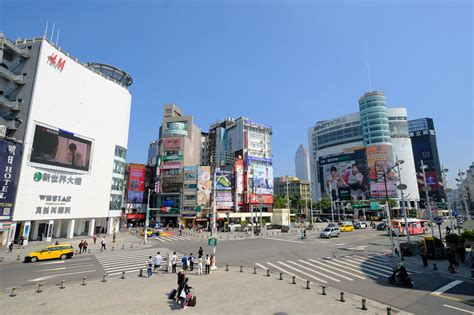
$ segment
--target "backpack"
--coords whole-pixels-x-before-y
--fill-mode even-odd
[[[193,295],[189,300],[188,302],[188,306],[194,307],[196,304],[196,296]]]

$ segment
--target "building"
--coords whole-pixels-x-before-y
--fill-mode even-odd
[[[275,178],[274,183],[274,196],[287,196],[288,198],[291,196],[297,196],[301,200],[306,201],[304,209],[308,210],[310,206],[311,193],[310,188],[310,182],[306,180],[302,180],[297,177],[293,176],[284,176]]]
[[[310,172],[309,153],[307,149],[301,143],[297,150],[295,156],[295,173],[298,178],[305,181],[309,181],[310,179]]]
[[[0,104],[1,108],[0,129],[3,143],[8,142],[7,148],[15,157],[13,168],[15,173],[10,175],[16,185],[9,185],[9,190],[1,209],[2,226],[9,226],[8,237],[3,237],[3,241],[34,240],[42,239],[50,241],[52,237],[71,237],[75,235],[91,235],[97,232],[111,233],[118,229],[122,210],[126,150],[127,146],[131,99],[128,88],[132,83],[131,77],[123,71],[111,66],[97,63],[83,63],[44,38],[9,40],[0,33]],[[4,164],[5,155],[0,154],[0,164]]]
[[[464,195],[468,209],[470,209],[469,212],[472,218],[473,215],[471,214],[473,209],[474,209],[474,162],[473,162],[466,171],[463,175],[461,171],[461,173],[463,186],[464,188]]]
[[[427,183],[431,188],[429,195],[432,201],[437,202],[442,202],[446,197],[442,185],[438,185],[442,180],[442,171],[437,147],[436,136],[433,119],[429,118],[421,118],[408,121],[408,125],[415,163],[416,172],[420,174],[422,171],[421,163],[425,164],[425,174],[427,181]],[[426,192],[423,190],[424,184],[419,183],[418,186],[420,197],[422,201],[422,206],[425,207],[426,199]]]
[[[404,193],[409,207],[417,207],[419,196],[411,143],[408,131],[407,120],[407,112],[405,108],[387,108],[385,96],[380,92],[368,92],[359,98],[359,112],[353,113],[327,120],[320,121],[308,130],[311,178],[315,188],[312,192],[315,199],[330,197],[333,201],[354,200],[385,199],[387,193],[390,198],[400,199],[401,194],[397,187],[399,179],[408,186]],[[398,173],[398,168],[388,172],[397,160],[403,160]],[[387,191],[382,177],[382,175],[387,172]]]

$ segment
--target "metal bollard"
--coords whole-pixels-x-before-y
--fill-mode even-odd
[[[86,283],[87,277],[83,277],[82,285],[84,286],[87,285],[87,281]]]
[[[106,280],[107,274],[104,274],[103,277],[102,282],[107,282],[107,278]]]
[[[133,244],[130,244],[130,248],[133,248]]]
[[[434,262],[433,266],[433,270],[438,270],[437,266]]]
[[[389,306],[388,305],[386,311],[387,309],[387,315],[391,315],[391,307]]]
[[[366,299],[364,298],[362,298],[362,305],[361,309],[363,310],[367,310],[366,303]]]
[[[111,249],[111,251],[114,251],[114,246],[112,246]]]
[[[267,269],[267,277],[270,277],[270,271],[271,270]]]
[[[17,255],[17,261],[21,260],[20,259],[20,255]]]
[[[306,282],[306,289],[310,289],[310,282],[308,279]]]
[[[344,293],[342,290],[340,293],[340,300],[341,302],[345,302]]]
[[[256,272],[257,268],[255,266],[254,269],[254,274],[257,274],[257,270]]]
[[[243,272],[243,266],[240,266],[240,272]]]
[[[125,248],[125,245],[122,245],[122,250],[126,249]]]
[[[61,284],[60,289],[65,289],[65,280],[62,280]]]
[[[320,286],[322,287],[322,295],[327,295],[326,292],[326,286],[322,285],[324,286]]]
[[[42,283],[38,283],[37,293],[41,293],[42,291]]]
[[[11,297],[15,297],[16,296],[16,292],[17,288],[12,288],[12,291],[10,295]]]
[[[121,279],[125,279],[125,273],[123,270],[122,274]]]
[[[279,280],[283,280],[283,273],[280,273],[280,275]]]
[[[226,267],[225,271],[229,271],[229,265],[226,265]]]
[[[139,277],[143,277],[143,269],[140,269],[139,273]]]
[[[294,275],[292,278],[292,284],[296,284],[296,278]]]

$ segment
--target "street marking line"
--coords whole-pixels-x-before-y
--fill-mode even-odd
[[[356,266],[360,269],[353,271],[369,276],[374,277],[372,274],[368,274],[370,273],[377,274],[377,275],[385,277],[386,275],[371,270],[367,270],[361,271],[362,268],[363,270],[362,266],[358,265]],[[348,266],[352,268],[355,268],[355,266],[344,261],[338,260],[333,260],[333,262],[336,262],[343,265]],[[379,278],[377,277],[375,275],[375,278]],[[342,265],[341,267],[343,267]]]
[[[88,267],[92,267],[95,265],[93,264],[86,264],[84,265],[78,265],[65,267],[61,267],[49,269],[38,270],[34,272],[46,272],[58,270],[73,269]]]
[[[282,268],[269,262],[267,262],[267,264],[274,268],[276,268],[276,269],[281,271],[291,276],[295,276],[294,277],[302,280],[306,280],[302,278]]]
[[[338,271],[339,272],[348,274],[352,276],[360,279],[364,280],[367,278],[357,275],[356,275],[347,271],[339,269],[335,267],[327,265],[319,261],[314,260],[312,259],[308,259],[311,261],[315,263],[317,263],[323,265],[328,268],[331,268]]]
[[[381,261],[378,265],[376,262],[370,262],[370,261],[355,257],[352,257],[353,260],[359,261],[370,266],[373,266],[378,268],[382,268],[389,271],[393,271],[393,267],[389,267],[381,263]]]
[[[282,239],[267,237],[263,239],[266,239],[280,241],[292,242],[295,243],[303,244],[306,242],[300,241],[290,240]]]
[[[261,268],[265,270],[268,270],[268,268],[258,263],[256,263],[254,264]]]
[[[142,258],[146,260],[149,256],[153,256],[152,257],[156,255],[156,251],[153,252],[143,253],[136,254],[138,253],[133,254],[121,255],[120,254],[112,256],[102,257],[100,256],[96,257],[99,262],[109,262],[121,260],[126,261],[124,260],[138,259]],[[182,254],[177,254],[178,258],[182,257]]]
[[[34,279],[29,280],[27,281],[34,282],[51,279],[54,278],[62,276],[75,275],[75,274],[88,273],[96,272],[95,268],[94,270],[90,270],[84,271],[75,272],[60,274],[51,275]]]
[[[327,246],[329,247],[333,247],[346,245],[348,243],[339,243],[341,244],[329,245]]]
[[[299,270],[280,261],[278,261],[278,263],[286,267],[296,271],[302,274],[319,282],[326,284],[328,282],[324,280],[316,277],[312,275]]]
[[[342,278],[350,281],[354,281],[354,279],[341,275],[333,271],[329,270],[328,270],[319,266],[312,264],[303,260],[298,260],[301,262],[310,266],[317,268],[326,272]]]
[[[74,259],[66,261],[64,262],[74,262],[86,260],[91,260],[91,258],[82,258],[78,259]]]
[[[341,282],[340,280],[324,274],[320,272],[314,270],[310,268],[304,266],[295,262],[288,260],[288,262],[299,267],[307,270],[312,272],[329,279],[336,282]]]
[[[146,269],[146,265],[145,262],[139,262],[141,263],[127,264],[122,265],[118,266],[108,267],[103,267],[104,270],[109,271],[126,269],[135,268],[142,269]]]
[[[42,265],[57,264],[62,264],[66,262],[63,260],[60,261],[46,262],[38,264],[38,266]]]
[[[445,304],[443,304],[443,306],[449,308],[457,310],[463,312],[470,314],[474,314],[474,312],[473,312],[463,309],[449,305]]]
[[[164,243],[168,243],[169,242],[165,240],[158,237],[155,237],[154,239]]]
[[[454,287],[462,283],[464,281],[456,280],[452,282],[451,282],[444,286],[432,292],[431,291],[431,295],[440,295],[446,291],[449,290]]]
[[[365,265],[360,262],[354,260],[346,259],[345,263],[349,262],[349,263],[358,265],[361,269],[365,269],[375,274],[377,274],[381,276],[391,276],[392,273],[391,272],[387,272],[384,270],[377,269],[376,267],[369,266]]]

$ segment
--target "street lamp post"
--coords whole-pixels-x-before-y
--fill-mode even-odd
[[[313,211],[312,188],[312,182],[310,178],[310,190],[309,194],[310,208],[311,226],[313,230],[314,222]]]
[[[400,190],[401,194],[402,210],[404,219],[405,229],[407,237],[407,242],[410,243],[411,239],[408,224],[406,207],[405,206],[404,192],[407,188],[406,184],[402,184],[400,168],[400,164],[402,164],[405,162],[402,160],[398,160],[398,157],[397,160],[397,164],[396,162],[398,172],[399,184],[397,187]]]
[[[334,222],[334,211],[332,194],[329,183],[328,185],[328,193],[331,205],[331,218],[333,224]]]
[[[464,185],[463,178],[462,176],[466,174],[460,170],[459,171],[458,173],[459,179],[455,179],[460,183],[460,189],[462,200],[466,213],[466,219],[469,220],[470,220],[470,210],[467,203],[465,195],[465,189]]]
[[[147,244],[148,232],[149,219],[150,209],[150,198],[151,192],[155,192],[155,190],[149,189],[148,192],[147,207],[146,212],[146,216],[144,232],[144,244]]]
[[[450,223],[451,229],[455,230],[454,229],[454,224],[452,214],[452,210],[449,197],[449,193],[453,190],[447,187],[446,173],[449,172],[447,171],[449,170],[443,167],[442,168],[442,176],[444,191],[446,194],[447,206],[450,219]]]
[[[431,229],[431,233],[434,238],[434,231],[432,214],[431,209],[431,204],[429,194],[430,189],[431,191],[431,187],[428,186],[426,180],[425,168],[428,166],[424,165],[423,160],[421,160],[421,165],[423,181],[424,186],[423,190],[425,191],[426,195],[426,203],[427,203],[426,207],[426,211],[427,211],[429,216],[428,216],[430,223]]]

